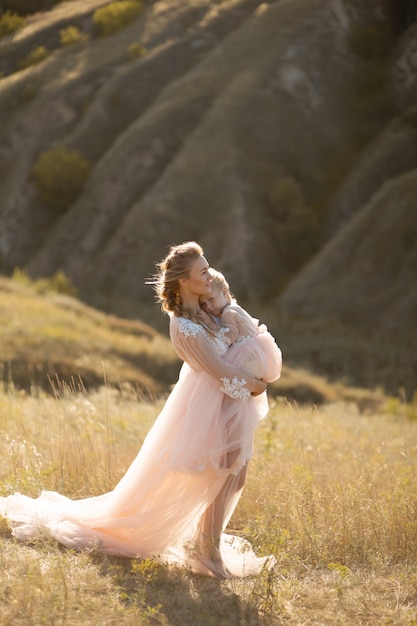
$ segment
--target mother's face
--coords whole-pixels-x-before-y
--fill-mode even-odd
[[[204,256],[199,256],[191,264],[188,277],[180,278],[180,286],[191,294],[198,296],[207,295],[210,291],[210,285],[212,278],[209,272],[209,265]]]

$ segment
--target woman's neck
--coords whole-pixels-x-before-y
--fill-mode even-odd
[[[183,308],[190,312],[192,314],[197,314],[200,310],[200,306],[198,296],[194,296],[190,294],[190,295],[185,296],[187,297],[182,296],[182,304]]]

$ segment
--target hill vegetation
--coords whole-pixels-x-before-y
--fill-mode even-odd
[[[149,326],[138,321],[124,320],[95,310],[80,302],[73,296],[55,292],[63,290],[57,279],[32,283],[24,274],[15,273],[15,280],[0,278],[0,344],[2,379],[5,385],[29,391],[33,387],[39,387],[51,393],[64,382],[75,390],[98,388],[106,384],[126,389],[131,387],[138,394],[152,399],[164,393],[175,380],[179,369],[179,363],[168,339]]]
[[[194,238],[202,242],[211,263],[226,273],[235,294],[269,325],[282,344],[290,365],[304,365],[336,380],[342,378],[356,385],[379,386],[412,399],[416,381],[415,284],[416,267],[413,201],[417,163],[416,140],[415,15],[400,3],[352,0],[189,0],[122,1],[78,0],[56,4],[51,10],[26,16],[18,31],[0,38],[0,271],[8,276],[19,266],[35,279],[63,271],[85,302],[110,313],[141,319],[162,331],[161,318],[155,319],[152,295],[143,283],[171,243]],[[65,168],[44,166],[49,155],[60,155]],[[321,327],[319,350],[316,331]]]
[[[176,381],[181,363],[165,334],[140,321],[128,320],[96,310],[77,299],[75,289],[61,272],[48,279],[31,280],[22,270],[16,270],[12,279],[0,278],[0,380],[5,391],[12,389],[29,392],[38,388],[55,396],[65,385],[75,393],[96,390],[107,385],[125,393],[152,400],[165,396]],[[351,386],[341,380],[334,382],[306,369],[285,364],[283,378],[269,385],[270,398],[278,396],[290,401],[320,405],[341,401],[355,404],[359,411],[365,414],[382,408],[389,398],[382,390]],[[168,324],[167,319],[162,313],[155,311]]]

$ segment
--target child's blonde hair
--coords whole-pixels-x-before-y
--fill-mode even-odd
[[[232,293],[231,293],[229,285],[225,277],[222,273],[210,267],[209,271],[212,278],[211,283],[211,288],[217,289],[219,290],[223,290],[226,296],[232,303],[235,299]]]

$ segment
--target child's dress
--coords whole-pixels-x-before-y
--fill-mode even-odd
[[[261,379],[268,383],[275,381],[280,377],[282,365],[282,353],[266,326],[262,325],[238,304],[234,301],[222,311],[221,322],[228,330],[227,336],[232,343],[224,359],[229,363],[249,371],[256,377]]]

